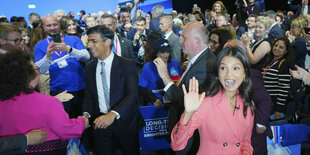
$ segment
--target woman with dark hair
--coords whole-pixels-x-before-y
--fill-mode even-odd
[[[67,16],[62,16],[64,17],[61,17],[59,21],[61,30],[61,33],[65,35],[74,35],[79,37],[80,39],[80,34],[77,30],[76,21],[73,19]]]
[[[162,90],[165,86],[163,82],[158,73],[157,68],[153,61],[156,59],[167,66],[167,69],[168,73],[172,79],[176,82],[179,80],[182,75],[182,71],[179,63],[177,60],[171,59],[170,55],[171,49],[169,42],[165,39],[161,38],[159,38],[152,43],[152,47],[153,49],[146,60],[148,60],[148,61],[144,66],[141,73],[139,82],[139,86],[145,89],[144,94],[146,94],[146,91],[151,92],[154,94],[152,95],[149,94],[147,98],[149,99],[148,105],[153,105],[153,103],[156,108],[158,108],[162,107],[163,103],[163,90]]]
[[[290,82],[291,76],[289,72],[289,68],[294,68],[294,56],[292,47],[289,40],[285,37],[282,37],[275,40],[273,44],[272,49],[267,58],[262,72],[264,80],[264,85],[272,99],[273,104],[273,108],[272,112],[274,115],[274,119],[280,119],[283,117],[286,110],[286,106],[288,102],[288,97],[290,89]]]
[[[185,113],[183,113],[179,122],[174,128],[171,135],[171,146],[174,151],[181,150],[187,145],[188,139],[192,136],[194,131],[198,128],[200,136],[200,146],[197,155],[212,154],[244,154],[249,155],[253,153],[253,149],[251,145],[251,139],[254,117],[254,105],[252,102],[252,85],[250,77],[250,63],[244,51],[238,47],[229,47],[220,52],[217,59],[213,73],[214,74],[210,89],[199,95],[198,81],[194,78],[190,80],[188,92],[183,84]],[[205,93],[208,96],[205,98]]]
[[[211,31],[209,42],[210,47],[210,51],[214,53],[216,55],[220,54],[219,53],[223,48],[223,47],[227,41],[231,40],[232,38],[231,34],[226,29],[222,28],[215,28],[215,29]]]
[[[0,82],[1,87],[0,88],[0,137],[24,134],[31,130],[36,129],[47,131],[48,135],[46,140],[43,144],[31,146],[28,146],[27,153],[42,154],[66,154],[67,139],[74,138],[80,138],[82,133],[89,125],[87,116],[80,117],[76,119],[69,119],[68,115],[64,110],[63,105],[57,98],[36,92],[33,88],[37,85],[39,78],[39,74],[31,57],[28,53],[20,51],[12,51],[5,54],[0,57]]]
[[[43,27],[43,23],[42,20],[40,20],[34,23],[33,24],[33,28],[31,32],[30,43],[29,48],[30,46],[31,51],[34,51],[34,48],[35,44],[47,37],[47,35],[44,31]]]

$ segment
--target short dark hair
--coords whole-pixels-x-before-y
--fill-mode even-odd
[[[39,17],[41,16],[37,13],[33,12],[29,14],[28,19],[29,21],[32,20],[33,15],[34,16],[38,16]]]
[[[98,25],[94,27],[93,27],[89,29],[88,28],[87,35],[94,34],[99,34],[101,39],[104,41],[108,39],[112,40],[111,41],[111,47],[113,46],[114,34],[114,32],[110,30],[110,29],[103,25]]]
[[[249,18],[250,17],[254,17],[256,20],[257,16],[258,15],[252,14],[251,14],[247,17]]]
[[[1,84],[0,91],[0,100],[3,101],[8,99],[12,99],[15,96],[21,95],[19,94],[23,92],[27,94],[33,93],[34,89],[29,87],[29,85],[30,81],[34,79],[36,77],[36,73],[34,67],[29,63],[33,60],[32,59],[31,55],[26,52],[24,52],[20,50],[15,50],[17,51],[11,51],[1,56],[0,57],[0,86]]]
[[[82,13],[84,16],[86,14],[85,10],[81,10],[80,13]]]
[[[139,15],[136,19],[136,23],[138,21],[144,21],[146,24],[146,19],[144,17],[140,16]]]
[[[113,15],[107,14],[103,14],[101,17],[101,19],[107,18],[111,18],[114,24],[117,24],[117,20]]]

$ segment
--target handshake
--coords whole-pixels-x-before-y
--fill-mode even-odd
[[[86,129],[90,127],[89,122],[89,116],[86,114],[82,115],[84,116],[80,116],[77,118],[83,117],[85,122],[85,129]]]

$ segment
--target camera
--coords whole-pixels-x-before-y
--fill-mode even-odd
[[[139,38],[141,41],[146,41],[147,37],[146,35],[142,34],[141,35],[140,33]]]

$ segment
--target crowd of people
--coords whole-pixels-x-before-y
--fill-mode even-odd
[[[77,20],[71,10],[67,15],[63,10],[57,10],[52,14],[41,16],[36,13],[30,13],[28,26],[24,17],[12,17],[9,21],[5,16],[0,16],[0,113],[0,154],[66,154],[68,139],[79,138],[89,154],[114,154],[119,151],[125,154],[139,155],[138,131],[144,127],[145,123],[139,111],[139,106],[153,106],[158,109],[164,108],[168,110],[167,127],[172,150],[165,150],[170,154],[248,154],[263,155],[267,154],[266,138],[272,138],[270,124],[282,120],[292,123],[309,123],[310,110],[308,93],[310,82],[310,10],[307,0],[302,0],[301,4],[295,5],[288,1],[289,10],[276,12],[272,10],[262,12],[254,0],[236,0],[236,14],[229,13],[222,1],[215,1],[211,10],[207,9],[203,12],[199,6],[194,5],[191,13],[179,13],[175,10],[165,15],[163,5],[155,5],[151,12],[144,13],[137,8],[139,0],[122,7],[117,6],[115,13],[105,12],[91,13],[81,10]]]

